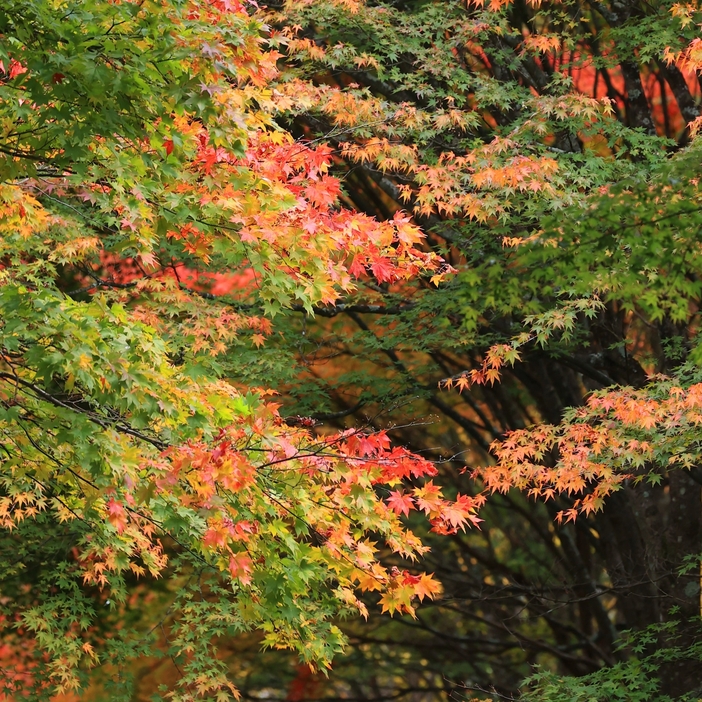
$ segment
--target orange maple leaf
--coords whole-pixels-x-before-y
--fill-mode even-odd
[[[421,602],[426,597],[433,600],[436,595],[441,594],[442,590],[441,583],[433,579],[432,574],[422,574],[414,585],[414,592]]]

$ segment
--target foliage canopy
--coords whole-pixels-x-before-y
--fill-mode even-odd
[[[258,631],[254,644],[292,650],[313,669],[328,668],[351,634],[357,666],[370,659],[379,671],[321,681],[304,667],[287,697],[311,696],[305,685],[328,685],[329,695],[392,699],[413,692],[429,698],[473,689],[514,695],[535,662],[547,665],[522,690],[527,700],[694,693],[699,682],[699,577],[684,565],[701,552],[698,426],[702,422],[697,317],[701,289],[699,116],[700,14],[696,4],[580,1],[528,3],[293,1],[264,8],[234,0],[142,2],[34,0],[21,6],[0,0],[0,503],[5,694],[40,699],[84,688],[112,699],[133,699],[135,659],[163,655],[174,672],[159,695],[176,700],[237,698],[227,642]],[[363,646],[365,630],[339,621],[358,612],[388,633]],[[618,645],[622,627],[647,632],[659,625],[639,649]],[[417,614],[415,606],[443,588],[425,569],[437,572],[447,597]],[[418,619],[383,625],[367,606]],[[656,640],[665,651],[656,682],[649,653]],[[441,662],[425,653],[436,641],[453,651]],[[409,622],[422,635],[415,643],[397,632]],[[434,425],[416,426],[429,413],[439,413]]]

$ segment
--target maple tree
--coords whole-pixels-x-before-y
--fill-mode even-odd
[[[0,1],[1,242],[2,558],[5,693],[40,698],[89,685],[90,694],[127,699],[148,665],[147,689],[179,700],[249,695],[383,699],[413,693],[427,700],[456,693],[515,694],[535,663],[546,667],[522,689],[527,699],[588,699],[606,684],[613,696],[691,693],[699,680],[698,635],[688,623],[699,613],[700,509],[697,483],[699,244],[699,8],[693,3],[516,3],[296,1],[264,8],[235,1],[147,3],[34,1],[21,8]],[[415,613],[416,604],[439,593],[439,583],[407,562],[420,554],[442,582],[446,598]],[[621,647],[620,629],[661,625],[635,650]],[[292,649],[300,659],[283,675],[274,654],[250,654],[261,645]],[[306,664],[325,668],[349,636],[355,644],[326,680]],[[371,627],[338,619],[351,612],[370,616]],[[653,645],[671,653],[668,659],[645,659]],[[377,619],[373,606],[409,618]],[[281,410],[266,388],[283,391]],[[671,630],[683,619],[678,648]]]
[[[635,685],[633,668],[615,667],[636,655],[621,645],[621,631],[682,620],[683,639],[699,637],[688,624],[699,614],[699,581],[694,566],[678,574],[700,551],[699,492],[687,394],[696,382],[684,362],[697,363],[699,146],[694,140],[699,128],[699,7],[693,4],[568,2],[562,3],[337,2],[274,3],[269,17],[291,62],[282,73],[277,99],[292,133],[334,145],[336,172],[344,174],[345,195],[359,210],[389,218],[406,207],[459,274],[435,289],[422,282],[366,288],[326,318],[281,320],[287,341],[274,344],[279,371],[300,411],[348,426],[360,417],[379,427],[394,423],[399,441],[445,462],[441,477],[456,490],[479,496],[486,487],[499,488],[481,511],[482,528],[435,542],[429,561],[444,583],[445,600],[421,611],[419,621],[349,628],[358,646],[314,694],[374,699],[410,695],[433,699],[480,689],[514,697],[536,662],[561,676],[536,681],[533,699],[591,695],[606,673],[575,689],[562,674],[584,675],[610,665]],[[699,654],[638,669],[648,696],[694,692],[699,680]],[[636,413],[665,423],[646,428],[626,424]],[[654,408],[671,386],[680,402]],[[664,651],[673,636],[662,632],[656,640]]]
[[[422,232],[404,215],[383,222],[335,206],[340,184],[329,172],[330,150],[297,142],[275,123],[271,86],[279,57],[254,6],[233,2],[96,2],[31,2],[19,12],[12,2],[0,7],[0,373],[2,578],[3,684],[4,697],[44,699],[86,687],[93,669],[112,699],[132,699],[129,661],[149,655],[168,655],[178,678],[163,691],[167,699],[228,699],[240,696],[216,645],[225,633],[260,630],[263,646],[292,649],[309,665],[325,668],[345,642],[335,618],[368,612],[358,592],[377,591],[382,611],[413,614],[416,603],[441,591],[429,573],[383,566],[377,551],[386,548],[411,562],[427,550],[399,519],[411,509],[422,510],[443,534],[474,524],[480,500],[461,495],[449,501],[426,478],[437,474],[433,463],[391,444],[386,434],[352,430],[315,437],[307,420],[285,422],[265,385],[243,382],[237,372],[272,333],[271,318],[285,308],[326,309],[370,275],[380,284],[425,275],[439,284],[449,269],[437,255],[422,249]],[[233,293],[225,298],[212,292],[218,284]],[[138,602],[144,617],[131,616]]]

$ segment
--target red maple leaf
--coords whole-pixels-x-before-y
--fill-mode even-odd
[[[229,562],[229,570],[232,576],[233,577],[238,579],[243,585],[247,585],[251,583],[251,574],[253,565],[251,559],[247,553],[238,553],[231,556]]]
[[[378,257],[371,262],[371,269],[378,282],[389,282],[395,279],[395,267],[389,259],[384,257]]]
[[[316,206],[321,207],[328,207],[334,204],[335,201],[340,193],[340,185],[338,180],[331,176],[326,175],[318,180],[310,182],[304,191],[305,197]]]
[[[127,515],[124,506],[113,499],[115,498],[110,498],[106,504],[108,515],[108,520],[113,525],[119,534],[127,527]]]
[[[388,506],[397,514],[403,514],[408,517],[410,510],[414,509],[414,499],[408,494],[403,494],[401,491],[397,490],[391,492],[387,502]]]
[[[360,277],[365,274],[366,270],[363,262],[362,257],[357,255],[354,258],[349,268],[349,272],[355,277]]]
[[[9,79],[12,79],[19,75],[26,73],[28,69],[15,59],[11,59],[9,66]]]

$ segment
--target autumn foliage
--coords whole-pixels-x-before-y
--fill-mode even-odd
[[[132,699],[134,661],[166,659],[171,669],[163,699],[237,699],[241,694],[222,651],[225,640],[254,633],[256,645],[294,652],[301,662],[288,699],[301,699],[348,643],[340,621],[349,616],[410,615],[442,593],[442,583],[421,562],[433,544],[459,544],[484,523],[481,508],[517,490],[547,508],[566,527],[603,512],[610,496],[668,480],[669,471],[698,469],[702,398],[694,317],[699,307],[699,83],[699,7],[689,4],[661,5],[656,21],[668,31],[660,40],[647,16],[626,15],[590,2],[583,19],[578,3],[435,3],[291,2],[268,8],[235,0],[142,2],[36,0],[23,9],[0,0],[0,566],[3,688],[7,700],[105,689],[112,699]],[[384,410],[419,402],[457,424],[460,434],[420,432],[378,420]],[[568,401],[550,408],[528,366],[541,353],[570,361]],[[648,373],[647,353],[674,343],[678,360]],[[610,630],[596,655],[609,664],[614,645]],[[455,559],[463,567],[479,560],[468,551]],[[372,406],[363,423],[345,419]]]
[[[431,463],[390,444],[386,435],[353,431],[321,437],[285,422],[263,388],[236,387],[226,372],[232,348],[256,349],[272,331],[268,317],[295,303],[311,314],[316,304],[331,305],[368,275],[381,284],[427,274],[438,284],[448,270],[439,257],[422,249],[422,232],[400,213],[386,223],[336,206],[341,184],[329,173],[330,149],[297,142],[274,123],[270,83],[277,77],[277,53],[265,47],[265,30],[253,9],[237,3],[100,3],[76,5],[61,19],[52,3],[33,5],[27,13],[5,18],[0,27],[4,138],[2,153],[0,380],[3,431],[0,518],[10,540],[18,539],[28,560],[46,558],[46,539],[64,544],[30,585],[12,570],[4,619],[7,635],[18,626],[34,661],[29,675],[8,675],[4,688],[10,695],[34,688],[59,693],[81,688],[87,670],[107,660],[113,666],[138,654],[126,630],[108,637],[102,629],[143,579],[166,578],[177,599],[192,597],[191,581],[220,594],[208,616],[182,603],[170,624],[169,655],[181,659],[182,679],[169,696],[180,699],[238,696],[211,650],[222,627],[262,630],[265,646],[295,648],[306,663],[326,667],[344,639],[332,618],[354,611],[367,614],[357,593],[378,590],[383,611],[413,613],[415,602],[440,592],[430,575],[390,570],[378,560],[379,547],[415,561],[426,549],[399,519],[414,508],[424,511],[439,531],[456,531],[475,521],[478,503],[464,497],[448,501],[427,477],[437,472]],[[224,280],[233,296],[222,300],[209,290]]]

